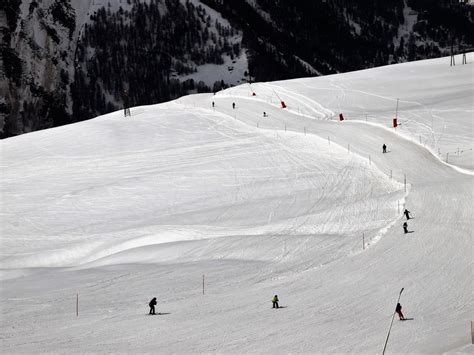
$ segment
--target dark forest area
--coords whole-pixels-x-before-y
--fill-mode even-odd
[[[183,78],[199,70],[199,66],[207,64],[224,65],[224,57],[233,59],[243,54],[248,58],[248,67],[241,81],[266,81],[338,73],[384,65],[449,55],[452,45],[457,51],[473,47],[474,36],[473,6],[455,0],[323,0],[319,1],[257,0],[253,3],[237,0],[201,0],[202,6],[187,0],[126,0],[127,6],[111,8],[110,4],[93,8],[87,23],[78,23],[71,1],[54,0],[48,9],[42,2],[30,1],[27,15],[20,13],[21,0],[5,0],[0,7],[7,21],[1,27],[2,90],[6,93],[0,102],[0,113],[4,122],[2,138],[87,119],[122,108],[125,94],[130,106],[160,103],[191,93],[214,92],[234,84],[218,78],[212,83]],[[45,34],[48,43],[40,48],[26,28],[35,21]],[[29,57],[25,57],[17,48],[28,48]],[[31,72],[34,68],[42,68],[38,73]]]

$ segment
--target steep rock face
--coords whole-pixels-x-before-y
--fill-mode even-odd
[[[290,0],[37,0],[31,1],[5,0],[0,5],[1,46],[0,79],[0,126],[2,138],[86,119],[123,107],[124,91],[131,106],[161,102],[191,93],[210,91],[252,80],[270,80],[321,75],[449,54],[452,44],[457,48],[473,47],[473,6],[451,0],[396,0],[389,3],[379,0],[326,0],[297,2]]]
[[[22,2],[14,0],[8,0],[3,11],[6,21],[1,23],[3,40],[2,46],[3,74],[1,87],[3,100],[1,110],[5,116],[2,123],[4,136],[14,135],[59,125],[67,122],[68,112],[68,107],[71,103],[68,86],[70,79],[72,64],[69,54],[71,50],[76,27],[76,14],[69,2],[57,0],[29,1]]]

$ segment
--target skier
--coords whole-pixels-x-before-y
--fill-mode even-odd
[[[214,109],[215,105],[214,100],[212,103],[212,106]]]
[[[263,112],[263,117],[267,117],[267,116],[266,112]]]
[[[405,318],[402,312],[402,307],[400,303],[397,303],[396,310],[395,310],[398,315],[399,315],[399,319],[401,320],[405,320]]]
[[[387,148],[385,144],[383,144],[383,153],[386,153],[386,148]]]
[[[278,302],[279,302],[278,296],[276,295],[275,295],[272,300],[273,306],[273,308],[279,308]]]
[[[404,233],[407,234],[408,232],[408,226],[407,222],[404,222],[403,225]]]
[[[235,109],[235,102],[233,102],[232,105],[233,109]]]
[[[155,305],[157,304],[156,297],[154,297],[149,303],[150,310],[149,313],[151,315],[155,315]]]
[[[410,215],[410,210],[409,212],[406,208],[404,211],[404,215],[405,214],[407,220],[411,219],[410,218],[409,213]]]

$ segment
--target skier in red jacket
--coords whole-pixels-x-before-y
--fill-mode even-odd
[[[399,319],[401,320],[405,320],[405,318],[402,312],[402,307],[400,303],[397,303],[396,309],[396,313],[399,315]]]

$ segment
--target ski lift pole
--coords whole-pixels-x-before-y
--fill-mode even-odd
[[[283,101],[281,99],[274,89],[272,88],[273,93],[275,94],[280,101]]]
[[[391,322],[387,336],[384,346],[383,350],[382,355],[386,354],[385,353],[386,348],[390,334],[393,322],[395,316],[396,310],[393,313],[392,319]],[[398,304],[402,293],[404,289],[405,288],[402,288],[399,295],[397,302],[397,304]]]
[[[253,90],[250,83],[247,83],[249,86],[252,93],[252,96],[256,96],[256,94]]]

